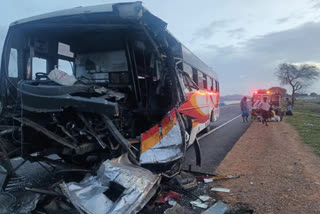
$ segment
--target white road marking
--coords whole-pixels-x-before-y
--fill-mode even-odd
[[[216,131],[224,126],[228,124],[234,120],[242,116],[240,115],[242,114],[239,115],[228,121],[217,127],[210,131],[199,137],[198,136],[198,140],[199,140]]]

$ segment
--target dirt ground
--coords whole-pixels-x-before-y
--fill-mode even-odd
[[[320,214],[320,158],[312,153],[311,149],[302,143],[298,134],[290,125],[284,122],[276,123],[270,123],[268,127],[263,126],[260,122],[253,122],[251,126],[232,149],[218,168],[216,174],[241,174],[241,178],[222,181],[219,184],[223,187],[230,188],[231,193],[220,193],[224,200],[230,204],[241,203],[250,204],[254,209],[255,213],[272,214],[316,214]]]

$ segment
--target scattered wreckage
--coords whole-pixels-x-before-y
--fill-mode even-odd
[[[166,30],[167,24],[144,8],[140,2],[81,7],[45,14],[17,21],[11,24],[6,38],[1,62],[0,137],[0,184],[1,190],[0,201],[6,201],[0,208],[0,213],[28,213],[32,211],[39,213],[75,212],[84,213],[138,213],[156,192],[162,177],[170,178],[180,173],[186,149],[195,144],[197,155],[197,164],[201,162],[200,149],[195,136],[217,118],[219,99],[218,84],[214,87],[212,77],[217,78],[214,72],[187,49]],[[39,163],[56,181],[45,186],[24,184],[23,176],[16,172],[26,161]],[[202,72],[201,80],[209,90],[199,88],[185,68],[192,65],[193,71]],[[22,157],[23,161],[14,167],[11,160],[15,157]]]

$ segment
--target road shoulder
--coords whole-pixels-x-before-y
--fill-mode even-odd
[[[312,153],[312,149],[302,143],[299,134],[288,124],[283,122],[279,123],[270,123],[270,127],[265,127],[260,123],[254,122],[244,135],[238,141],[219,166],[217,170],[217,174],[241,174],[241,178],[223,181],[219,184],[232,190],[230,194],[220,194],[228,203],[232,204],[241,203],[250,204],[254,209],[256,213],[320,213],[320,158]]]

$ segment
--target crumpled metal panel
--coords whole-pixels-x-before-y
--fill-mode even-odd
[[[180,126],[176,114],[173,109],[162,121],[160,126],[157,125],[145,133],[142,134],[142,144],[152,144],[146,148],[148,149],[142,149],[140,157],[140,163],[142,164],[165,163],[173,161],[179,159],[183,157],[183,139],[182,139]],[[171,120],[167,123],[166,120]],[[171,122],[174,125],[170,125]],[[157,142],[150,142],[155,141]]]
[[[35,209],[39,200],[40,200],[40,194],[29,192],[1,192],[0,195],[0,202],[1,200],[0,207],[0,213],[3,214],[25,214],[29,213]]]
[[[99,214],[114,213],[118,214],[131,213],[136,213],[144,207],[145,205],[155,193],[160,181],[160,176],[155,174],[143,168],[131,164],[126,161],[120,161],[117,159],[112,161],[108,160],[102,164],[97,172],[97,176],[92,176],[84,178],[80,183],[73,182],[61,185],[63,192],[80,212],[90,214]],[[124,190],[120,196],[114,202],[106,196],[105,192],[111,188],[112,181],[124,187]]]

